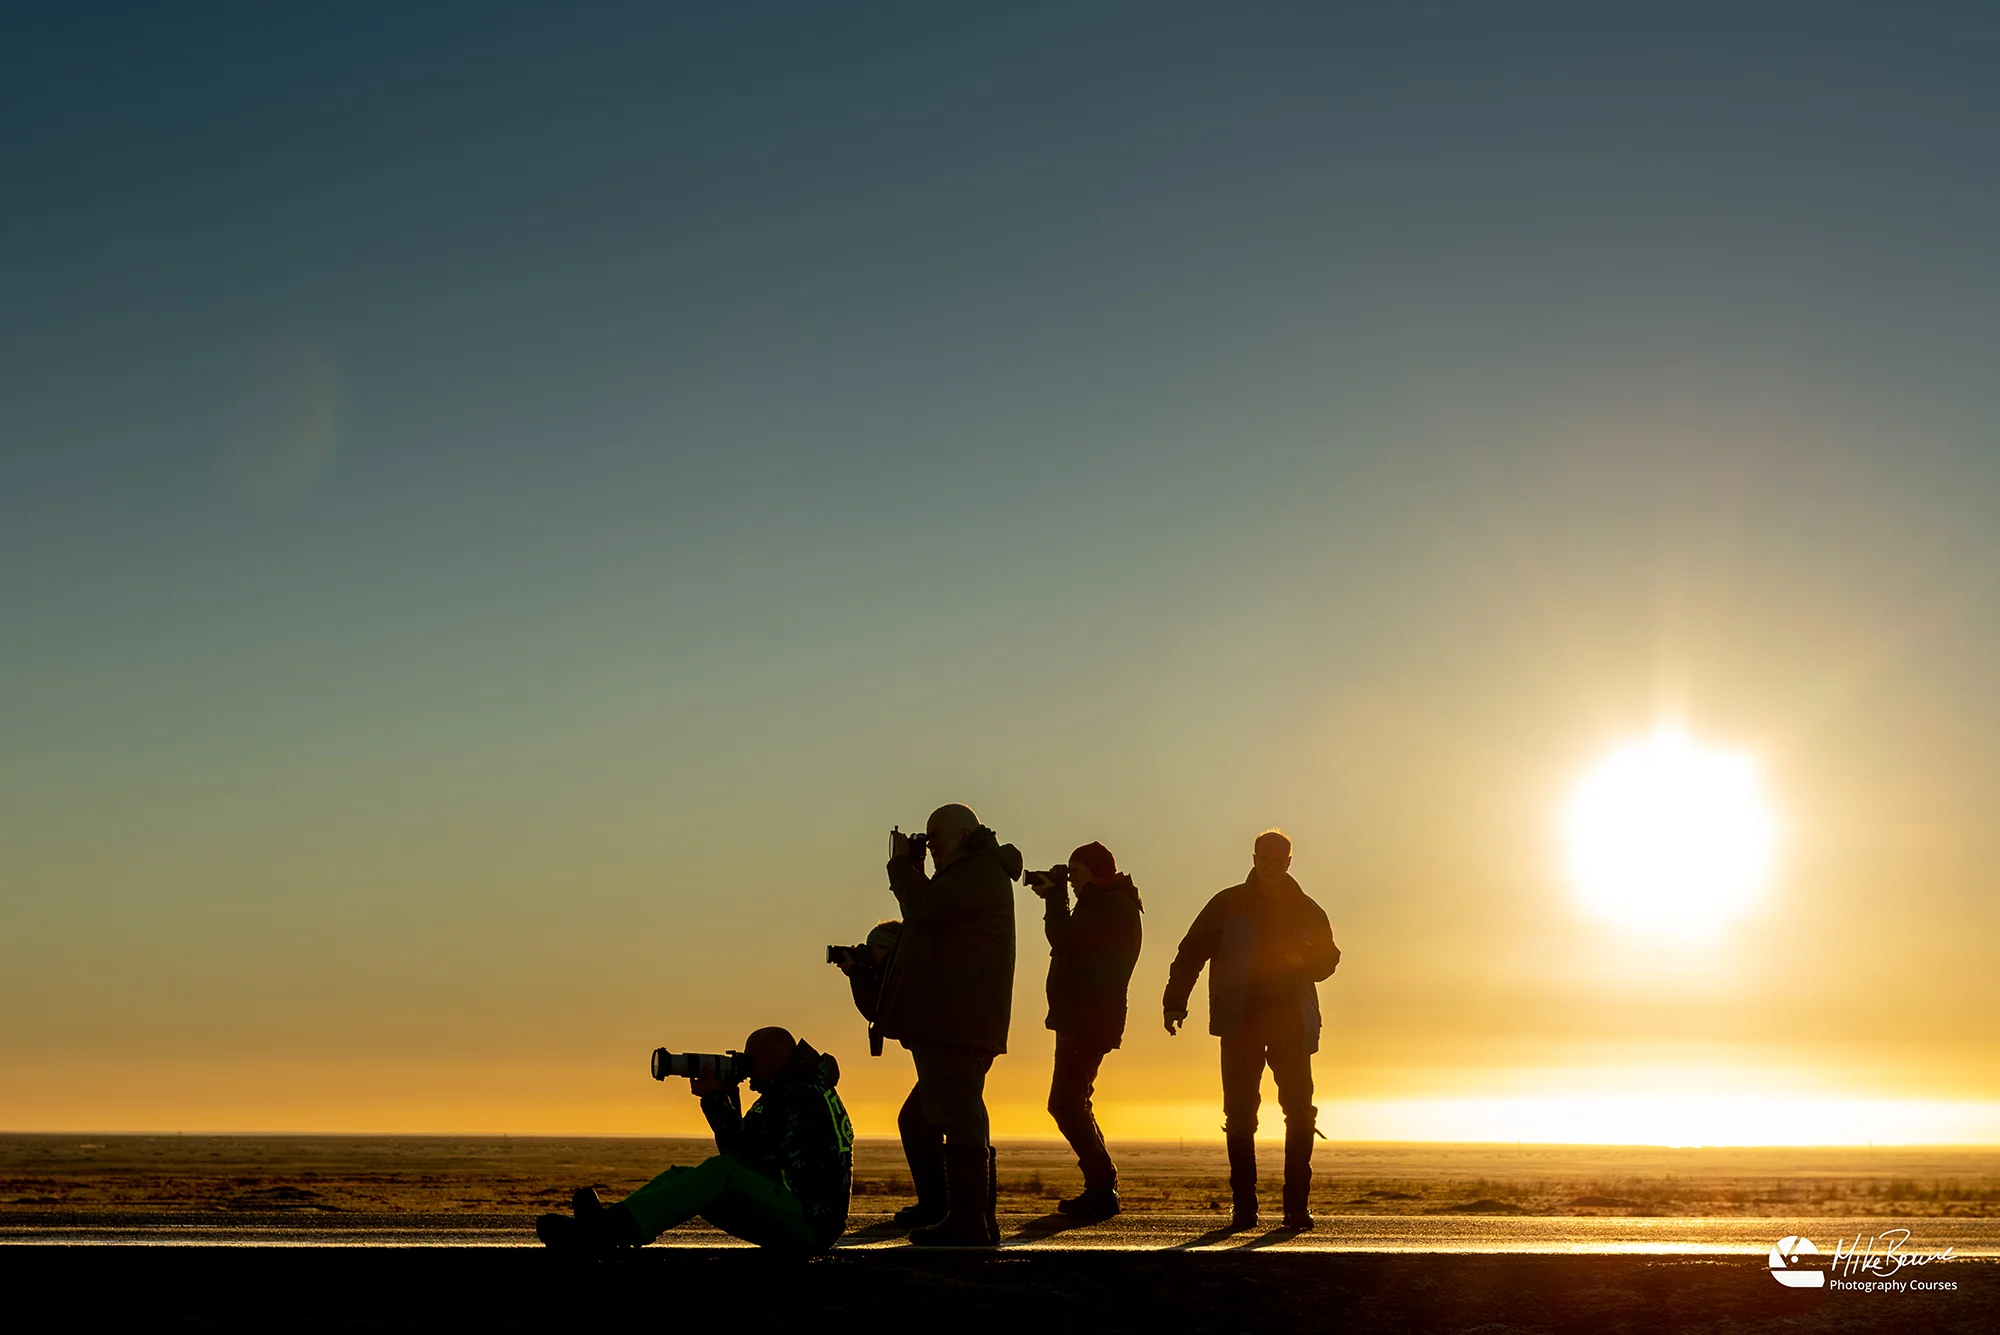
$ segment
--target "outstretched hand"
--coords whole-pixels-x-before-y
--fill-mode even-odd
[[[723,1086],[719,1079],[712,1077],[695,1077],[690,1079],[690,1090],[698,1098],[719,1092]]]
[[[1171,1036],[1177,1034],[1181,1025],[1187,1017],[1187,1011],[1166,1010],[1164,1014],[1164,1021],[1166,1032]]]

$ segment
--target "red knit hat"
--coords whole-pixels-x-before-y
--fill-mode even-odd
[[[1099,881],[1109,881],[1118,875],[1116,860],[1112,853],[1101,842],[1093,842],[1075,849],[1068,860],[1073,863],[1081,863],[1088,868]]]

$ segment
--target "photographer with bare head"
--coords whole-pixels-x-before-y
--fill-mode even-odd
[[[1252,870],[1245,882],[1217,893],[1202,910],[1178,949],[1163,998],[1166,1032],[1175,1034],[1186,1017],[1189,998],[1202,968],[1212,960],[1209,988],[1209,1031],[1220,1038],[1225,1130],[1233,1205],[1232,1228],[1249,1228],[1257,1222],[1254,1134],[1257,1127],[1264,1067],[1272,1069],[1286,1126],[1283,1219],[1285,1228],[1310,1229],[1314,1222],[1308,1208],[1311,1156],[1317,1127],[1310,1056],[1318,1049],[1321,1020],[1315,983],[1332,975],[1340,959],[1326,915],[1290,875],[1291,840],[1275,828],[1257,836]]]
[[[828,1250],[845,1228],[850,1199],[853,1131],[838,1093],[839,1063],[779,1027],[763,1027],[750,1034],[742,1051],[725,1055],[655,1053],[655,1078],[686,1074],[714,1135],[717,1153],[692,1166],[673,1166],[619,1201],[606,1205],[591,1186],[575,1191],[571,1214],[549,1213],[537,1219],[536,1233],[548,1248],[594,1259],[651,1242],[671,1228],[698,1217],[735,1236],[780,1251],[806,1255]],[[746,1112],[737,1085],[745,1081],[761,1096]]]
[[[1012,885],[1024,866],[1018,850],[997,840],[968,807],[951,803],[931,813],[923,837],[893,833],[887,879],[901,909],[902,926],[882,982],[876,1021],[883,1036],[899,1040],[912,1054],[918,1080],[897,1118],[919,1203],[900,1218],[919,1225],[909,1239],[916,1245],[995,1245],[999,1240],[994,1198],[996,1173],[983,1087],[993,1059],[1007,1048],[1015,961],[1015,925]],[[933,874],[924,872],[927,851]]]

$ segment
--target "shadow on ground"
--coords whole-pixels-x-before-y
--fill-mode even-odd
[[[1029,1220],[1010,1233],[1003,1231],[1002,1244],[1018,1242],[1034,1242],[1076,1229],[1091,1227],[1105,1221],[1083,1220],[1052,1212],[1046,1215]]]

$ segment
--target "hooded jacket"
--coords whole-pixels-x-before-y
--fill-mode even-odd
[[[770,1081],[751,1081],[760,1096],[746,1114],[740,1111],[740,1091],[734,1084],[702,1098],[701,1107],[713,1131],[719,1152],[788,1188],[799,1201],[820,1248],[829,1248],[845,1229],[851,1192],[852,1125],[835,1089],[839,1074],[838,1061],[800,1040],[787,1064]]]
[[[1022,875],[1023,857],[1013,845],[1000,845],[991,830],[982,826],[966,837],[958,857],[931,878],[918,863],[892,860],[887,867],[890,886],[901,906],[903,927],[883,981],[877,1021],[882,1033],[908,1046],[928,1044],[966,1046],[997,1054],[1005,1051],[1010,1019],[1015,956],[1014,904],[1011,883]]]
[[[1131,877],[1122,873],[1110,880],[1077,887],[1075,909],[1070,908],[1066,894],[1050,893],[1045,900],[1044,925],[1052,956],[1046,987],[1049,1006],[1045,1027],[1107,1051],[1120,1046],[1126,1018],[1128,984],[1141,950],[1143,906]]]
[[[1287,874],[1275,894],[1266,894],[1248,881],[1217,893],[1205,906],[1184,938],[1172,965],[1163,1003],[1167,1012],[1185,1012],[1195,982],[1206,962],[1213,961],[1209,984],[1209,1033],[1226,1039],[1250,1032],[1269,1040],[1302,1039],[1306,1053],[1316,1053],[1322,1021],[1314,983],[1332,975],[1340,959],[1326,915]],[[1302,962],[1295,966],[1283,962],[1286,954],[1297,954]]]

